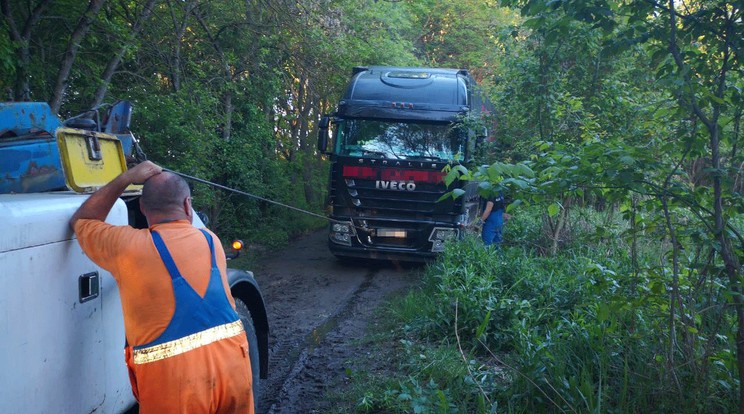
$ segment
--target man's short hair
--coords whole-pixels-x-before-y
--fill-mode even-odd
[[[147,211],[158,212],[166,212],[182,206],[185,199],[190,196],[190,189],[186,181],[178,175],[168,172],[161,172],[161,176],[154,180],[152,178],[145,181],[142,191],[141,201],[144,209]]]

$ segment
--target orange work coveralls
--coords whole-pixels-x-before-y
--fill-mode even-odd
[[[159,224],[140,230],[125,226],[114,226],[95,220],[80,219],[74,228],[84,252],[95,262],[112,273],[117,281],[121,296],[127,340],[126,358],[133,390],[140,404],[140,413],[253,413],[252,379],[247,340],[234,306],[226,277],[226,263],[221,245],[210,231],[197,229],[185,220]]]

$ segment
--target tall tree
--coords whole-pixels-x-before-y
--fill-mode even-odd
[[[603,45],[607,53],[617,53],[641,45],[651,58],[656,85],[664,87],[658,92],[671,97],[677,103],[676,108],[661,107],[665,112],[671,113],[684,128],[682,134],[670,135],[667,143],[657,142],[667,164],[657,164],[660,181],[646,189],[660,199],[671,243],[672,270],[670,284],[670,340],[668,356],[673,367],[678,337],[690,339],[686,329],[677,329],[677,324],[688,324],[688,310],[680,297],[679,287],[680,279],[679,258],[681,244],[691,244],[693,240],[681,240],[671,208],[676,204],[688,205],[698,219],[698,228],[704,229],[712,242],[708,247],[722,266],[722,272],[726,276],[737,327],[735,344],[738,366],[739,384],[744,384],[744,303],[742,299],[741,260],[744,253],[744,239],[731,219],[742,213],[731,172],[724,168],[722,152],[727,147],[732,154],[738,138],[734,120],[741,109],[742,56],[744,32],[742,5],[738,2],[711,0],[653,2],[639,1],[618,2],[602,0],[587,2],[569,0],[560,2],[540,1],[511,1],[506,3],[520,6],[523,13],[530,18],[531,27],[538,28],[545,24],[563,41],[575,21],[601,30],[606,34]],[[707,166],[706,184],[696,186],[693,195],[679,178],[683,165],[696,159]],[[625,176],[617,175],[613,184],[641,191],[637,186],[651,185],[649,180],[627,170]],[[627,138],[618,137],[611,145],[618,153],[629,154],[623,147]],[[744,387],[739,386],[739,410],[744,414]],[[689,354],[687,362],[695,364],[698,359]],[[675,368],[671,368],[672,382],[676,382]],[[699,123],[703,128],[694,128]]]
[[[106,65],[101,76],[100,83],[93,96],[91,108],[97,107],[103,102],[110,83],[126,52],[133,47],[133,44],[137,39],[150,16],[154,7],[158,0],[147,0],[131,26],[131,29],[121,43],[119,50],[115,52]],[[127,5],[122,6],[127,8]]]
[[[711,177],[713,185],[712,204],[713,234],[719,243],[718,251],[723,261],[737,315],[737,355],[740,384],[744,384],[744,295],[740,262],[732,245],[731,234],[727,230],[730,224],[728,216],[724,211],[724,205],[733,193],[729,185],[728,194],[724,196],[724,173],[721,157],[722,124],[721,118],[724,111],[731,111],[731,82],[728,78],[730,73],[744,63],[744,45],[741,41],[744,37],[744,10],[741,3],[717,2],[701,2],[688,13],[679,14],[674,1],[669,0],[665,13],[668,17],[666,44],[676,66],[678,75],[684,82],[679,94],[681,104],[689,108],[704,125],[708,133],[711,163],[713,170]],[[701,35],[710,38],[706,43],[708,47],[702,60],[693,54],[694,43]],[[739,412],[744,414],[744,386],[739,387]],[[739,239],[739,252],[744,251],[744,240]]]
[[[90,0],[87,8],[79,20],[68,41],[58,73],[50,104],[53,112],[59,112],[61,106],[69,85],[69,78],[72,67],[78,52],[81,46],[81,42],[90,29],[99,11],[107,0]]]

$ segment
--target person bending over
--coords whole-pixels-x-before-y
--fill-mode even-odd
[[[72,216],[70,223],[85,254],[93,261],[113,275],[119,287],[123,312],[126,338],[125,355],[134,394],[138,401],[140,414],[183,413],[254,413],[252,378],[247,339],[228,286],[225,255],[220,240],[211,231],[193,227],[190,191],[187,183],[180,177],[146,161],[126,171],[90,196]],[[117,199],[129,185],[144,183],[139,203],[149,225],[147,229],[111,225],[103,222]]]

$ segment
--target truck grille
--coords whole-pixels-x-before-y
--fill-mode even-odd
[[[436,212],[453,215],[452,200],[437,203],[437,201],[446,191],[443,185],[427,184],[420,184],[414,191],[383,190],[375,188],[375,182],[367,180],[354,180],[353,186],[347,184],[347,190],[344,195],[348,202],[355,206],[358,211],[373,212],[397,213],[403,215],[408,215],[418,218],[429,217]]]

